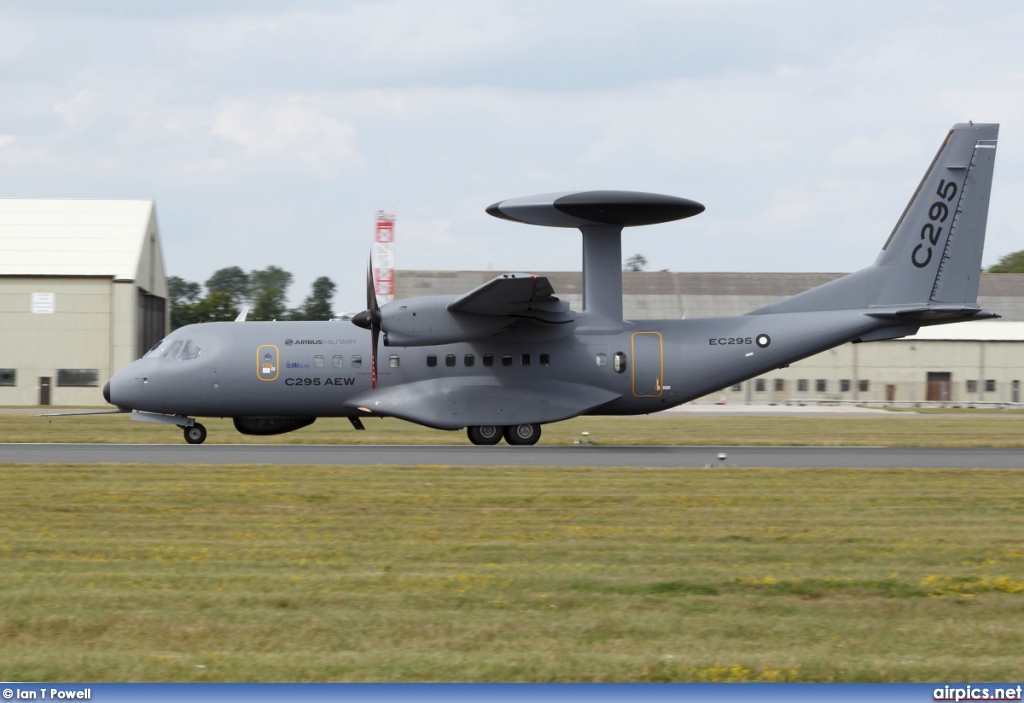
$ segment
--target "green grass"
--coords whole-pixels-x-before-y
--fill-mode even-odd
[[[988,470],[691,470],[543,468],[176,466],[27,466],[1,465],[4,501],[0,502],[0,676],[3,680],[128,681],[1011,681],[1024,678],[1024,472]]]
[[[585,430],[600,444],[633,445],[753,445],[1005,447],[1024,447],[1024,415],[885,415],[878,417],[739,416],[694,416],[682,414],[664,414],[638,417],[589,417],[543,426],[542,444],[570,444]],[[237,433],[229,419],[202,419],[209,432],[208,443],[261,444],[469,444],[464,431],[448,432],[433,430],[392,419],[364,419],[366,431],[356,432],[346,419],[321,418],[313,425],[289,434],[258,438]],[[127,415],[111,415],[46,418],[16,414],[0,414],[0,442],[182,443],[181,431],[173,426],[131,421]]]

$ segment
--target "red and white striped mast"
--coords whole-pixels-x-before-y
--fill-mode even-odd
[[[374,266],[373,275],[375,289],[379,305],[394,300],[394,214],[378,211],[376,215],[376,223],[373,250],[373,260]]]

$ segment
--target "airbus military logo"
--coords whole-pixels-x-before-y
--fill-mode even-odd
[[[292,346],[294,342],[293,341],[291,338],[285,340],[285,346]]]

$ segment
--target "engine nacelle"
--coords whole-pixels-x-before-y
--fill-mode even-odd
[[[454,296],[428,296],[388,303],[381,307],[381,327],[385,335],[384,341],[387,346],[424,346],[480,340],[496,334],[515,322],[516,318],[504,315],[479,315],[448,311],[447,307],[454,300]]]
[[[315,423],[316,418],[270,417],[235,417],[232,422],[239,433],[250,435],[270,435],[281,434],[297,430]]]

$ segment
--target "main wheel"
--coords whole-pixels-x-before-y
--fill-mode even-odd
[[[467,434],[470,441],[476,445],[494,445],[501,441],[502,436],[502,432],[499,427],[491,425],[486,425],[482,426],[471,426],[467,428]]]
[[[507,443],[511,445],[535,445],[541,436],[541,428],[539,424],[521,424],[517,425],[508,426],[504,428],[504,436]]]
[[[190,444],[202,444],[205,440],[207,436],[207,430],[201,423],[195,423],[193,426],[184,428],[184,437],[186,442]]]

